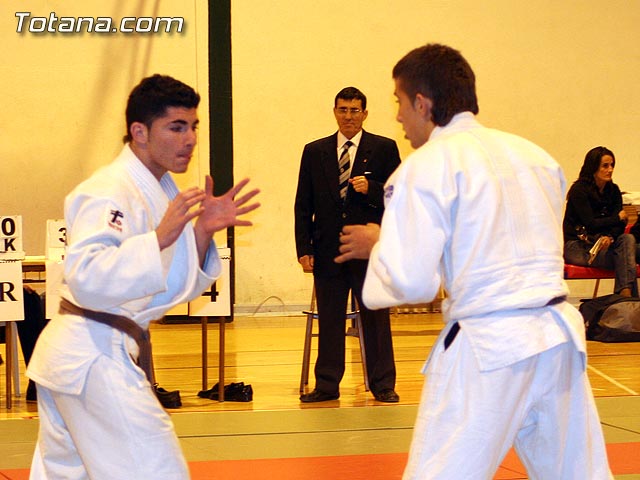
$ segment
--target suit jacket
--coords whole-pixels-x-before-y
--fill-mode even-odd
[[[351,177],[365,175],[369,180],[368,194],[357,193],[350,184],[344,203],[340,197],[337,149],[337,132],[332,135],[307,144],[304,148],[301,160],[295,204],[295,228],[296,246],[298,258],[307,255],[314,255],[314,275],[331,275],[340,272],[340,266],[333,261],[339,253],[339,235],[344,225],[353,224],[380,223],[384,208],[383,190],[385,182],[400,163],[398,147],[394,140],[364,131],[352,166]]]

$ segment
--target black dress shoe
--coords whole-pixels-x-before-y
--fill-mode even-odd
[[[388,403],[395,403],[399,402],[399,395],[392,389],[384,389],[379,392],[375,393],[374,392],[374,396],[377,401]]]
[[[164,408],[178,408],[182,405],[179,390],[169,391],[163,388],[158,386],[158,384],[154,384],[153,389],[156,396]]]
[[[244,382],[234,382],[224,386],[224,400],[233,400],[236,396],[240,396],[244,390],[248,390],[244,387],[252,387],[249,385],[245,386]],[[214,400],[218,400],[219,396],[219,383],[216,383],[213,387],[207,390],[203,390],[198,392],[198,397]]]
[[[231,383],[224,386],[224,400],[227,401],[248,402],[252,401],[253,395],[252,386],[249,384],[245,385],[244,382],[239,382],[235,383]],[[198,392],[198,396],[202,398],[207,398],[213,400],[219,400],[219,385],[217,382],[211,389]]]
[[[306,394],[302,394],[300,397],[301,402],[306,403],[311,403],[327,401],[335,400],[339,398],[340,396],[339,392],[333,393],[332,394],[323,392],[315,389],[311,392]]]

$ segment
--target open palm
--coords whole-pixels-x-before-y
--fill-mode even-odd
[[[241,216],[256,209],[261,205],[257,202],[247,204],[253,197],[259,193],[259,189],[254,189],[243,195],[238,198],[236,198],[249,181],[249,179],[244,179],[222,195],[217,197],[213,196],[213,180],[211,176],[207,176],[205,182],[205,198],[201,203],[202,212],[198,217],[196,224],[198,228],[209,235],[226,228],[234,226],[249,226],[253,224],[250,221],[241,219]]]

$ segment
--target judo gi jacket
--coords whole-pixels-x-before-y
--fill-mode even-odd
[[[68,243],[64,261],[64,283],[60,295],[80,307],[129,317],[146,329],[150,321],[161,318],[172,306],[194,299],[207,289],[221,272],[221,264],[213,240],[209,248],[204,268],[200,268],[192,223],[188,223],[175,243],[161,252],[155,231],[170,202],[179,192],[171,175],[167,173],[158,181],[126,144],[118,158],[108,166],[102,168],[68,195],[65,201],[65,216]],[[99,355],[110,354],[113,341],[123,341],[132,358],[137,358],[138,346],[130,337],[107,326],[69,314],[59,315],[54,317],[41,336],[28,370],[28,376],[38,383],[52,390],[77,395],[82,389],[88,370]]]

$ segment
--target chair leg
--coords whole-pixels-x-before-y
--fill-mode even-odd
[[[597,296],[598,291],[599,287],[600,280],[599,277],[596,281],[593,293],[593,297],[591,298],[596,298]]]
[[[5,323],[5,339],[6,355],[7,357],[5,367],[6,365],[6,409],[12,409],[12,393],[13,395],[12,381],[15,377],[15,370],[19,369],[17,354],[17,329],[15,322],[9,321]]]
[[[11,356],[13,357],[12,365],[13,375],[14,393],[17,397],[21,397],[20,382],[19,360],[18,351],[18,341],[17,326],[15,322],[11,322],[12,324],[11,332],[12,338]]]
[[[364,377],[365,391],[369,391],[369,381],[367,368],[366,353],[361,317],[359,313],[358,313],[355,318],[356,327],[358,331],[358,335],[359,341],[363,372]]]
[[[302,367],[300,384],[299,389],[300,393],[303,393],[305,387],[308,383],[310,365],[311,343],[313,326],[313,322],[315,314],[312,312],[308,312],[305,333],[305,339],[304,343]]]

